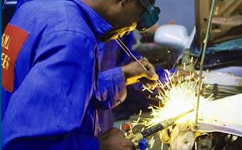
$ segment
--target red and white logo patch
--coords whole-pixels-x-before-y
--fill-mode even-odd
[[[2,80],[2,86],[6,91],[11,92],[13,91],[14,77],[14,68],[16,59],[20,50],[22,46],[29,34],[25,31],[17,27],[10,24],[8,24],[2,36],[1,46],[2,46],[1,62]]]

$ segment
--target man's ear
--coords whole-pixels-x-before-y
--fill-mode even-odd
[[[133,0],[119,0],[122,6],[123,7],[132,1]]]

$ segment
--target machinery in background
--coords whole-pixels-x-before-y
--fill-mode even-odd
[[[212,26],[210,32],[210,37],[208,40],[208,47],[207,47],[204,65],[204,85],[207,95],[214,94],[215,99],[221,98],[235,94],[242,93],[242,23],[242,1],[238,1],[217,1],[216,3],[214,15],[212,21]],[[179,69],[181,68],[187,70],[199,70],[201,58],[201,47],[204,41],[202,40],[205,37],[206,25],[208,21],[209,8],[211,5],[211,1],[201,1],[195,1],[196,11],[196,25],[191,35],[189,36],[185,27],[178,25],[165,25],[158,28],[155,34],[154,40],[157,43],[179,49],[182,51],[182,55],[178,57],[176,62],[173,67]]]
[[[208,47],[208,51],[206,54],[204,68],[204,80],[205,94],[208,95],[214,94],[214,98],[216,99],[237,94],[242,93],[242,37],[225,43],[215,45],[217,46]],[[183,53],[178,57],[176,62],[173,67],[179,69],[183,69],[191,71],[199,69],[200,53],[197,53],[198,49],[194,42],[193,34],[189,37],[186,30],[182,25],[166,25],[159,27],[155,35],[155,41],[160,44],[167,45],[177,48],[182,49]],[[229,50],[224,50],[224,46],[224,45],[228,45]],[[219,48],[223,48],[220,52]]]
[[[224,149],[234,149],[238,150],[242,148],[242,120],[240,107],[242,104],[242,26],[242,1],[222,1],[216,1],[215,10],[213,16],[210,33],[210,38],[208,38],[208,46],[206,52],[204,65],[203,96],[209,96],[213,95],[215,101],[213,102],[214,106],[209,109],[207,114],[199,122],[199,129],[204,133],[197,137],[193,149],[211,149],[215,150]],[[178,25],[165,25],[158,28],[155,34],[155,42],[159,44],[169,46],[181,50],[182,54],[177,59],[176,64],[172,67],[179,69],[183,69],[191,71],[196,71],[200,69],[201,53],[202,45],[203,47],[208,22],[209,10],[212,1],[202,1],[198,0],[195,1],[196,11],[196,25],[192,34],[189,36],[185,27]],[[190,141],[184,137],[190,137],[181,132],[179,140]],[[216,110],[217,115],[215,120],[211,118],[212,112]],[[173,141],[170,145],[178,144]],[[186,145],[184,142],[180,147],[180,148]]]

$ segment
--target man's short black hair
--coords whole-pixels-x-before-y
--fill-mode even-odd
[[[149,2],[153,5],[154,5],[156,0],[149,0]]]

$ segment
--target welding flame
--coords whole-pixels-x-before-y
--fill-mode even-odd
[[[164,120],[177,116],[182,113],[186,112],[192,109],[196,110],[195,109],[197,97],[197,81],[191,80],[194,76],[194,74],[192,74],[188,77],[188,80],[184,81],[184,77],[179,77],[179,78],[176,83],[172,82],[172,77],[168,72],[168,76],[166,77],[168,82],[163,85],[169,88],[162,93],[164,94],[159,94],[157,97],[161,100],[164,106],[162,107],[153,107],[155,106],[150,107],[151,111],[152,109],[151,118],[147,118],[141,121],[139,119],[140,123],[141,124],[149,127],[157,124]],[[200,98],[200,103],[201,107],[203,106],[207,106],[212,99],[211,97],[207,98],[206,98],[202,96]],[[178,121],[185,121],[194,122],[194,114],[195,111],[180,120]]]

